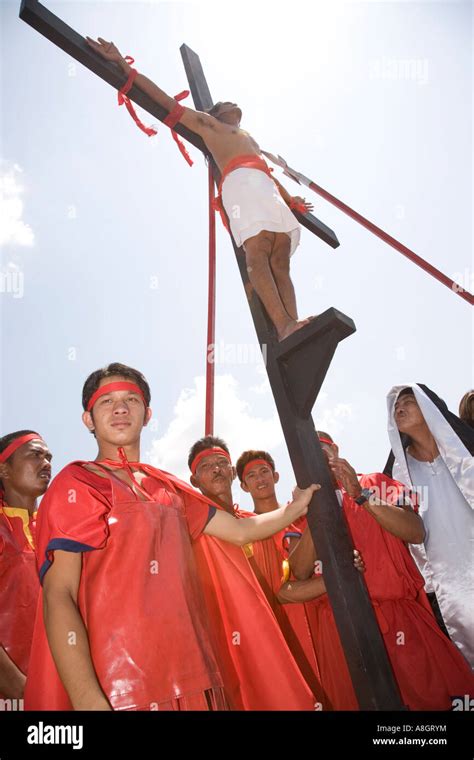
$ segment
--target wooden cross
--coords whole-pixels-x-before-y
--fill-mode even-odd
[[[330,308],[281,342],[277,341],[274,328],[262,304],[250,285],[243,251],[233,246],[258,338],[266,363],[267,372],[298,485],[303,488],[314,482],[321,484],[321,489],[314,494],[308,514],[308,522],[316,549],[324,569],[324,578],[359,705],[363,710],[399,710],[403,708],[382,638],[363,578],[353,565],[353,545],[331,479],[311,415],[312,409],[339,341],[353,333],[356,329],[351,319],[334,308]],[[95,54],[82,37],[36,0],[22,0],[20,17],[51,41],[115,88],[120,89],[124,83],[124,75],[116,66]],[[181,51],[195,105],[198,110],[208,109],[213,103],[198,56],[184,44]],[[336,248],[338,241],[332,230],[310,214],[297,214],[300,223],[331,246]],[[168,112],[135,86],[127,93],[131,100],[162,121]],[[217,183],[220,178],[219,171],[200,137],[178,123],[174,130],[209,157]]]

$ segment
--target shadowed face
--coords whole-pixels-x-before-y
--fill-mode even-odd
[[[321,447],[324,455],[328,463],[333,459],[338,457],[339,452],[337,444],[333,443],[331,444],[320,441]]]
[[[195,473],[191,478],[191,483],[196,487],[204,494],[210,497],[217,497],[231,490],[232,484],[235,477],[235,469],[225,456],[218,454],[212,453],[202,459],[199,463]]]
[[[242,116],[242,112],[238,105],[234,103],[230,102],[223,102],[220,106],[217,112],[218,113],[214,113],[215,118],[224,123],[234,126],[239,126],[241,121]]]
[[[413,394],[407,394],[405,395],[400,395],[397,400],[394,407],[394,416],[395,422],[400,433],[405,433],[409,435],[415,430],[426,425],[423,415]]]
[[[43,439],[38,438],[30,441],[19,447],[0,468],[0,476],[5,488],[9,488],[26,497],[37,498],[45,493],[51,478],[51,465],[52,455]]]

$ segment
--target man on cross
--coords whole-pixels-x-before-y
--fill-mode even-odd
[[[184,108],[146,77],[138,72],[132,82],[171,114],[179,114],[173,125],[179,121],[202,138],[222,174],[218,198],[221,210],[225,209],[236,245],[244,248],[249,279],[275,327],[280,342],[312,319],[299,320],[294,289],[290,276],[290,258],[299,243],[300,231],[299,223],[290,209],[297,208],[304,213],[312,210],[313,206],[300,197],[292,197],[272,175],[258,145],[248,132],[240,128],[242,112],[236,103],[219,101],[207,112]],[[133,70],[114,44],[99,37],[97,42],[87,37],[88,44],[105,59],[118,64],[129,78]]]

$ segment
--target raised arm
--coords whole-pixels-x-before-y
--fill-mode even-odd
[[[77,605],[77,598],[82,566],[82,555],[78,553],[56,550],[53,564],[45,575],[43,591],[43,612],[46,631],[51,652],[60,677],[75,710],[112,710],[99,684],[92,662],[87,631]]]
[[[314,564],[317,560],[317,556],[310,531],[307,525],[300,539],[298,539],[295,547],[290,552],[288,559],[291,569],[295,577],[300,580],[310,579],[313,574],[314,570]]]
[[[251,542],[265,539],[283,529],[306,513],[313,494],[320,486],[314,484],[305,489],[294,488],[293,501],[285,506],[268,513],[259,515],[250,519],[236,519],[226,512],[218,510],[205,528],[204,533],[241,546]]]
[[[206,113],[185,107],[185,110],[180,120],[182,124],[201,136],[205,139],[205,135],[208,130],[218,128],[219,122],[213,117]],[[127,62],[113,42],[108,42],[100,37],[96,41],[86,36],[87,42],[92,49],[98,53],[105,59],[118,65],[126,76],[128,77],[132,68]],[[138,87],[160,105],[169,112],[173,110],[176,105],[176,101],[153,82],[142,74],[138,73],[134,81],[134,85]]]
[[[361,506],[373,516],[380,526],[398,538],[408,543],[416,544],[423,543],[425,536],[425,529],[422,519],[413,509],[408,500],[402,505],[393,505],[373,496]],[[347,460],[336,457],[330,460],[329,466],[335,477],[343,486],[351,498],[358,498],[362,493],[362,489],[354,469]]]

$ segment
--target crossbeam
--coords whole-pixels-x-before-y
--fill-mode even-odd
[[[86,41],[84,37],[74,30],[37,0],[22,0],[20,10],[20,18],[80,63],[117,90],[121,89],[125,83],[126,79],[121,69],[113,63],[107,61],[93,51]],[[302,214],[298,212],[293,212],[302,226],[333,248],[337,248],[339,244],[337,237],[331,229],[311,213]],[[168,114],[166,110],[134,84],[127,95],[131,100],[157,119],[163,121]],[[207,149],[201,137],[179,123],[173,128],[177,133],[206,155],[208,155]]]

